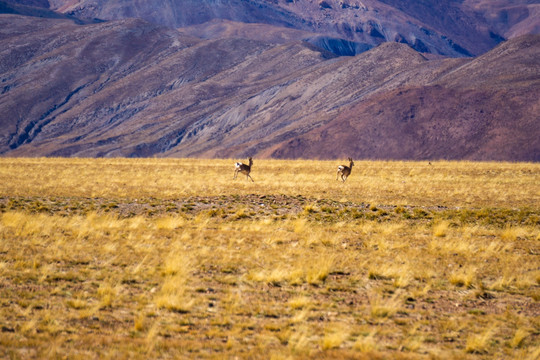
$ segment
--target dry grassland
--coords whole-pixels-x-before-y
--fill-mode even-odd
[[[241,176],[233,182],[234,160],[156,159],[0,159],[0,358],[87,358],[302,359],[539,359],[540,347],[540,164],[441,162],[357,162],[347,183],[335,181],[338,162],[255,160],[251,183]]]

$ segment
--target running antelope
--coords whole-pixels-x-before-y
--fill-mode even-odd
[[[343,165],[338,166],[336,181],[339,177],[341,174],[341,178],[343,182],[345,182],[347,178],[351,173],[354,163],[352,159],[353,158],[348,158],[348,159],[350,162],[349,166]]]
[[[251,179],[253,183],[254,181],[250,175],[252,164],[253,166],[253,161],[251,157],[249,159],[249,165],[244,164],[238,161],[235,165],[235,169],[234,178],[232,179],[236,179],[239,172],[246,175],[246,179]]]

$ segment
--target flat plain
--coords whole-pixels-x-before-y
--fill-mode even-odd
[[[540,347],[540,163],[522,163],[357,161],[347,182],[336,181],[336,169],[343,161],[281,160],[254,160],[251,182],[241,175],[233,181],[234,160],[156,159],[0,158],[0,358],[78,358],[315,359],[539,359]]]

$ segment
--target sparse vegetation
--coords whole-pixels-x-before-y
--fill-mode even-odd
[[[188,170],[200,161],[192,159],[0,159],[0,358],[8,358],[226,358],[395,358],[534,359],[539,355],[540,329],[540,270],[537,263],[540,252],[540,164],[433,162],[431,166],[405,162],[356,162],[355,171],[346,183],[335,181],[334,162],[257,160],[257,182],[232,181],[234,160],[218,160],[200,170],[202,176],[193,177]],[[282,169],[290,169],[296,176],[292,179]]]

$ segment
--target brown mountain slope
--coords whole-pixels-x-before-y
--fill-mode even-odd
[[[68,110],[109,86],[123,83],[127,75],[148,65],[148,61],[157,62],[160,58],[170,56],[183,48],[196,44],[197,40],[178,36],[177,32],[136,20],[129,20],[85,26],[78,26],[69,21],[59,21],[4,15],[0,19],[0,28],[11,29],[2,34],[2,46],[0,52],[2,95],[0,99],[0,120],[2,145],[12,149],[33,141],[45,133],[52,131],[55,138],[64,132],[81,131],[76,120],[58,126],[54,121],[61,119]],[[137,84],[126,85],[126,92],[113,95],[121,103],[131,96],[141,97],[150,89],[145,83]],[[115,116],[120,116],[123,108],[119,104]],[[98,104],[91,112],[104,111]]]
[[[331,158],[352,156],[356,158],[399,159],[455,159],[540,161],[540,100],[538,93],[540,86],[540,36],[527,36],[506,43],[477,59],[463,64],[420,86],[412,84],[387,92],[382,92],[353,105],[339,114],[335,119],[323,126],[291,140],[286,141],[265,152],[268,156],[288,158],[300,157],[313,158]]]
[[[500,0],[494,1],[478,0],[456,1],[451,0],[437,1],[430,0],[414,1],[382,0],[293,0],[170,0],[146,1],[120,0],[50,0],[50,9],[81,18],[113,20],[137,17],[153,23],[174,28],[201,24],[217,19],[248,23],[258,23],[295,29],[372,45],[377,45],[386,41],[407,43],[418,51],[451,56],[464,56],[477,55],[488,51],[504,38],[539,31],[538,5],[529,0]],[[12,3],[28,3],[28,0],[7,0]]]
[[[245,99],[229,110],[198,122],[197,136],[179,145],[171,154],[183,156],[232,156],[239,153],[243,155],[259,153],[276,142],[301,134],[327,122],[340,112],[342,107],[384,88],[384,83],[395,77],[398,72],[403,71],[415,65],[427,62],[422,56],[405,45],[393,43],[387,43],[375,49],[352,58],[344,58],[322,63],[308,69],[288,75],[281,80]],[[226,73],[221,76],[230,77]]]
[[[339,58],[303,42],[275,44],[237,38],[201,40],[138,20],[126,20],[81,26],[65,20],[38,19],[11,15],[0,15],[0,153],[4,156],[184,156],[219,157],[227,156],[324,157],[351,156],[358,158],[450,158],[524,160],[538,160],[538,100],[539,78],[539,35],[512,40],[476,59],[452,59],[431,62],[405,44],[387,43],[355,57]]]
[[[206,39],[231,38],[239,38],[263,41],[269,43],[277,43],[282,44],[290,42],[299,41],[305,38],[316,36],[316,34],[311,32],[260,23],[245,23],[219,19],[214,19],[206,23],[179,28],[182,33]]]
[[[528,34],[540,34],[540,3],[535,0],[464,0],[463,7],[467,8],[482,16],[485,21],[492,31],[506,38],[513,38]]]
[[[41,18],[69,19],[81,24],[86,23],[95,22],[92,20],[81,20],[70,15],[60,13],[49,9],[50,5],[47,0],[30,0],[6,1],[0,0],[0,14],[13,14],[29,16]]]
[[[282,28],[286,38],[290,36],[291,29],[313,33],[326,38],[346,40],[366,45],[351,49],[358,53],[386,41],[406,43],[421,52],[457,57],[483,54],[504,39],[532,33],[540,33],[540,4],[533,0],[466,0],[462,1],[446,0],[442,1],[426,0],[412,1],[390,0],[236,0],[164,0],[150,1],[114,0],[1,0],[0,13],[5,12],[38,16],[58,16],[62,13],[77,19],[91,19],[116,20],[130,18],[140,18],[153,23],[174,28],[195,26],[189,32],[200,31],[200,36],[215,38],[218,27],[213,20],[229,20],[237,23],[264,24]],[[271,36],[263,26],[250,28],[249,38]],[[230,26],[220,26],[224,34],[242,33],[244,29],[230,31]],[[283,38],[277,32],[270,31],[276,39]],[[46,15],[44,7],[59,13],[50,12]],[[19,6],[19,10],[13,11],[14,6]]]
[[[188,127],[201,118],[210,118],[235,106],[237,102],[272,85],[286,74],[305,69],[332,56],[299,43],[273,48],[263,43],[239,39],[227,39],[202,42],[138,20],[131,20],[84,26],[77,26],[69,22],[59,22],[4,15],[0,17],[0,24],[9,25],[14,29],[2,41],[4,50],[0,55],[4,67],[1,74],[2,96],[0,100],[2,153],[10,150],[11,155],[30,155],[34,154],[102,156],[109,155],[140,156],[163,152],[179,143],[186,134],[191,137],[196,130]],[[227,75],[216,76],[227,69]]]
[[[260,23],[245,23],[215,19],[206,23],[187,27],[179,28],[180,32],[205,39],[239,38],[263,41],[268,43],[283,44],[296,41],[304,41],[340,56],[353,56],[366,51],[373,47],[371,44],[355,42],[340,38],[325,36],[316,33]]]

